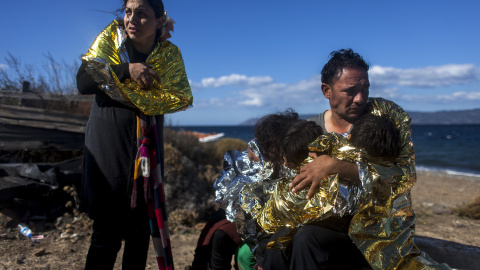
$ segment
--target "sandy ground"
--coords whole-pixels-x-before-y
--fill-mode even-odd
[[[480,220],[459,217],[452,212],[452,209],[469,203],[475,198],[480,197],[480,177],[453,176],[448,174],[436,173],[420,172],[417,178],[417,182],[412,191],[412,198],[415,212],[417,216],[416,234],[420,235],[437,238],[480,247]]]
[[[452,212],[454,208],[468,203],[480,194],[480,178],[463,176],[456,176],[438,173],[419,172],[417,183],[414,187],[412,193],[414,208],[417,215],[417,234],[480,247],[480,220],[475,220],[459,217]],[[89,242],[88,236],[71,239],[60,237],[60,232],[54,231],[45,233],[46,238],[37,244],[32,244],[29,240],[17,235],[16,230],[9,230],[1,229],[0,234],[0,269],[82,269]],[[171,236],[175,265],[175,269],[182,269],[191,264],[195,247],[200,231],[193,228],[185,228]],[[153,250],[151,250],[147,264],[147,269],[157,269]],[[121,269],[118,261],[114,269]]]

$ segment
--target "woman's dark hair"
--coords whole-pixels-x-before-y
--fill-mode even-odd
[[[288,109],[284,112],[267,115],[261,118],[256,124],[254,134],[257,140],[259,147],[259,149],[266,161],[269,161],[275,164],[282,164],[283,162],[282,142],[286,132],[290,125],[299,120],[298,114],[291,109]]]
[[[293,124],[288,130],[283,140],[284,152],[285,161],[290,165],[299,166],[303,160],[307,159],[309,151],[308,145],[321,135],[323,134],[322,128],[312,121],[300,120]]]
[[[393,159],[397,158],[401,150],[401,143],[400,132],[388,118],[384,116],[377,116],[370,113],[364,115],[357,120],[353,126],[350,134],[351,134],[350,142],[356,147],[365,149],[370,156],[375,157],[388,158]]]
[[[364,70],[368,72],[370,64],[365,61],[358,53],[354,53],[352,49],[340,49],[342,50],[330,52],[330,58],[323,68],[321,72],[321,79],[322,83],[330,84],[335,82],[339,78],[342,73],[344,68],[359,68]]]
[[[164,6],[162,0],[147,0],[150,6],[151,6],[155,13],[155,16],[157,19],[163,16],[164,16]],[[125,10],[128,0],[123,0],[123,4],[121,9],[116,12],[118,13],[123,13]]]

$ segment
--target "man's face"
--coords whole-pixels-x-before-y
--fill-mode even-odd
[[[354,123],[363,113],[366,106],[369,93],[369,86],[368,73],[362,69],[356,68],[344,68],[342,73],[337,80],[329,85],[324,83],[322,85],[322,90],[324,95],[329,101],[331,110],[333,115],[345,120],[350,123]]]

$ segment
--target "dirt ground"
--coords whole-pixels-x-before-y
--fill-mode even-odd
[[[457,216],[452,210],[457,207],[468,203],[480,195],[480,178],[461,176],[455,176],[438,173],[419,172],[418,179],[412,193],[414,208],[417,215],[417,226],[416,233],[420,235],[437,238],[480,247],[480,221]],[[44,228],[42,233],[45,238],[36,243],[18,234],[17,229],[0,228],[0,269],[82,269],[89,244],[89,235],[86,227],[85,220],[79,219],[74,221],[71,217],[66,217],[56,223],[54,228]],[[201,223],[194,228],[176,228],[176,233],[171,235],[175,268],[184,270],[192,262],[194,250],[202,225]],[[147,265],[147,269],[156,269],[155,256],[151,248]],[[114,269],[121,269],[119,262],[121,253]]]

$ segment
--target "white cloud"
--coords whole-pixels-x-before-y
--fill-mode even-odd
[[[246,75],[234,74],[230,74],[232,75],[223,76],[216,78],[211,77],[202,79],[200,83],[192,83],[192,86],[199,88],[216,88],[226,86],[253,86],[271,83],[273,83],[273,78],[266,76],[261,76],[247,77]]]
[[[480,92],[471,92],[459,91],[448,94],[430,95],[412,94],[399,94],[394,97],[396,98],[389,98],[392,100],[406,104],[415,104],[418,106],[422,106],[431,107],[432,105],[449,104],[467,104],[474,105],[480,103]],[[379,96],[385,97],[383,94]]]
[[[238,108],[265,108],[265,110],[291,107],[297,110],[308,107],[313,108],[328,104],[321,91],[321,78],[319,74],[308,79],[292,83],[277,83],[269,76],[248,77],[244,75],[233,74],[216,78],[207,78],[198,83],[191,82],[201,88],[216,88],[224,86],[226,89],[219,90],[213,89],[205,96],[197,91],[195,102],[195,107]],[[474,103],[480,101],[480,91],[474,90],[470,91],[454,90],[448,93],[442,92],[428,94],[423,91],[408,89],[410,87],[422,88],[443,87],[454,86],[469,83],[476,83],[480,81],[480,69],[473,64],[455,65],[448,65],[410,69],[404,69],[389,67],[373,66],[369,73],[371,84],[370,97],[383,97],[398,102],[404,101],[410,103],[434,105],[454,101],[459,104],[464,103]],[[237,86],[234,91],[226,86]],[[216,96],[214,91],[223,91]]]
[[[9,68],[9,66],[5,64],[1,64],[0,62],[0,69],[5,70]]]
[[[249,88],[238,92],[239,98],[237,104],[245,106],[254,106],[258,107],[262,106],[277,107],[296,107],[306,103],[314,103],[324,99],[320,86],[321,86],[320,76],[319,75],[311,77],[310,79],[290,84],[284,84],[274,83],[262,86]]]
[[[372,85],[378,86],[382,86],[395,84],[404,86],[419,87],[449,86],[453,84],[460,84],[472,82],[480,80],[480,69],[472,64],[448,64],[450,65],[436,66],[431,66],[422,68],[406,69],[401,69],[392,67],[372,66],[369,72],[369,75]]]
[[[451,94],[447,95],[440,95],[436,98],[441,101],[457,101],[462,100],[475,101],[480,101],[480,92],[465,92],[461,91],[463,92],[455,92]]]

